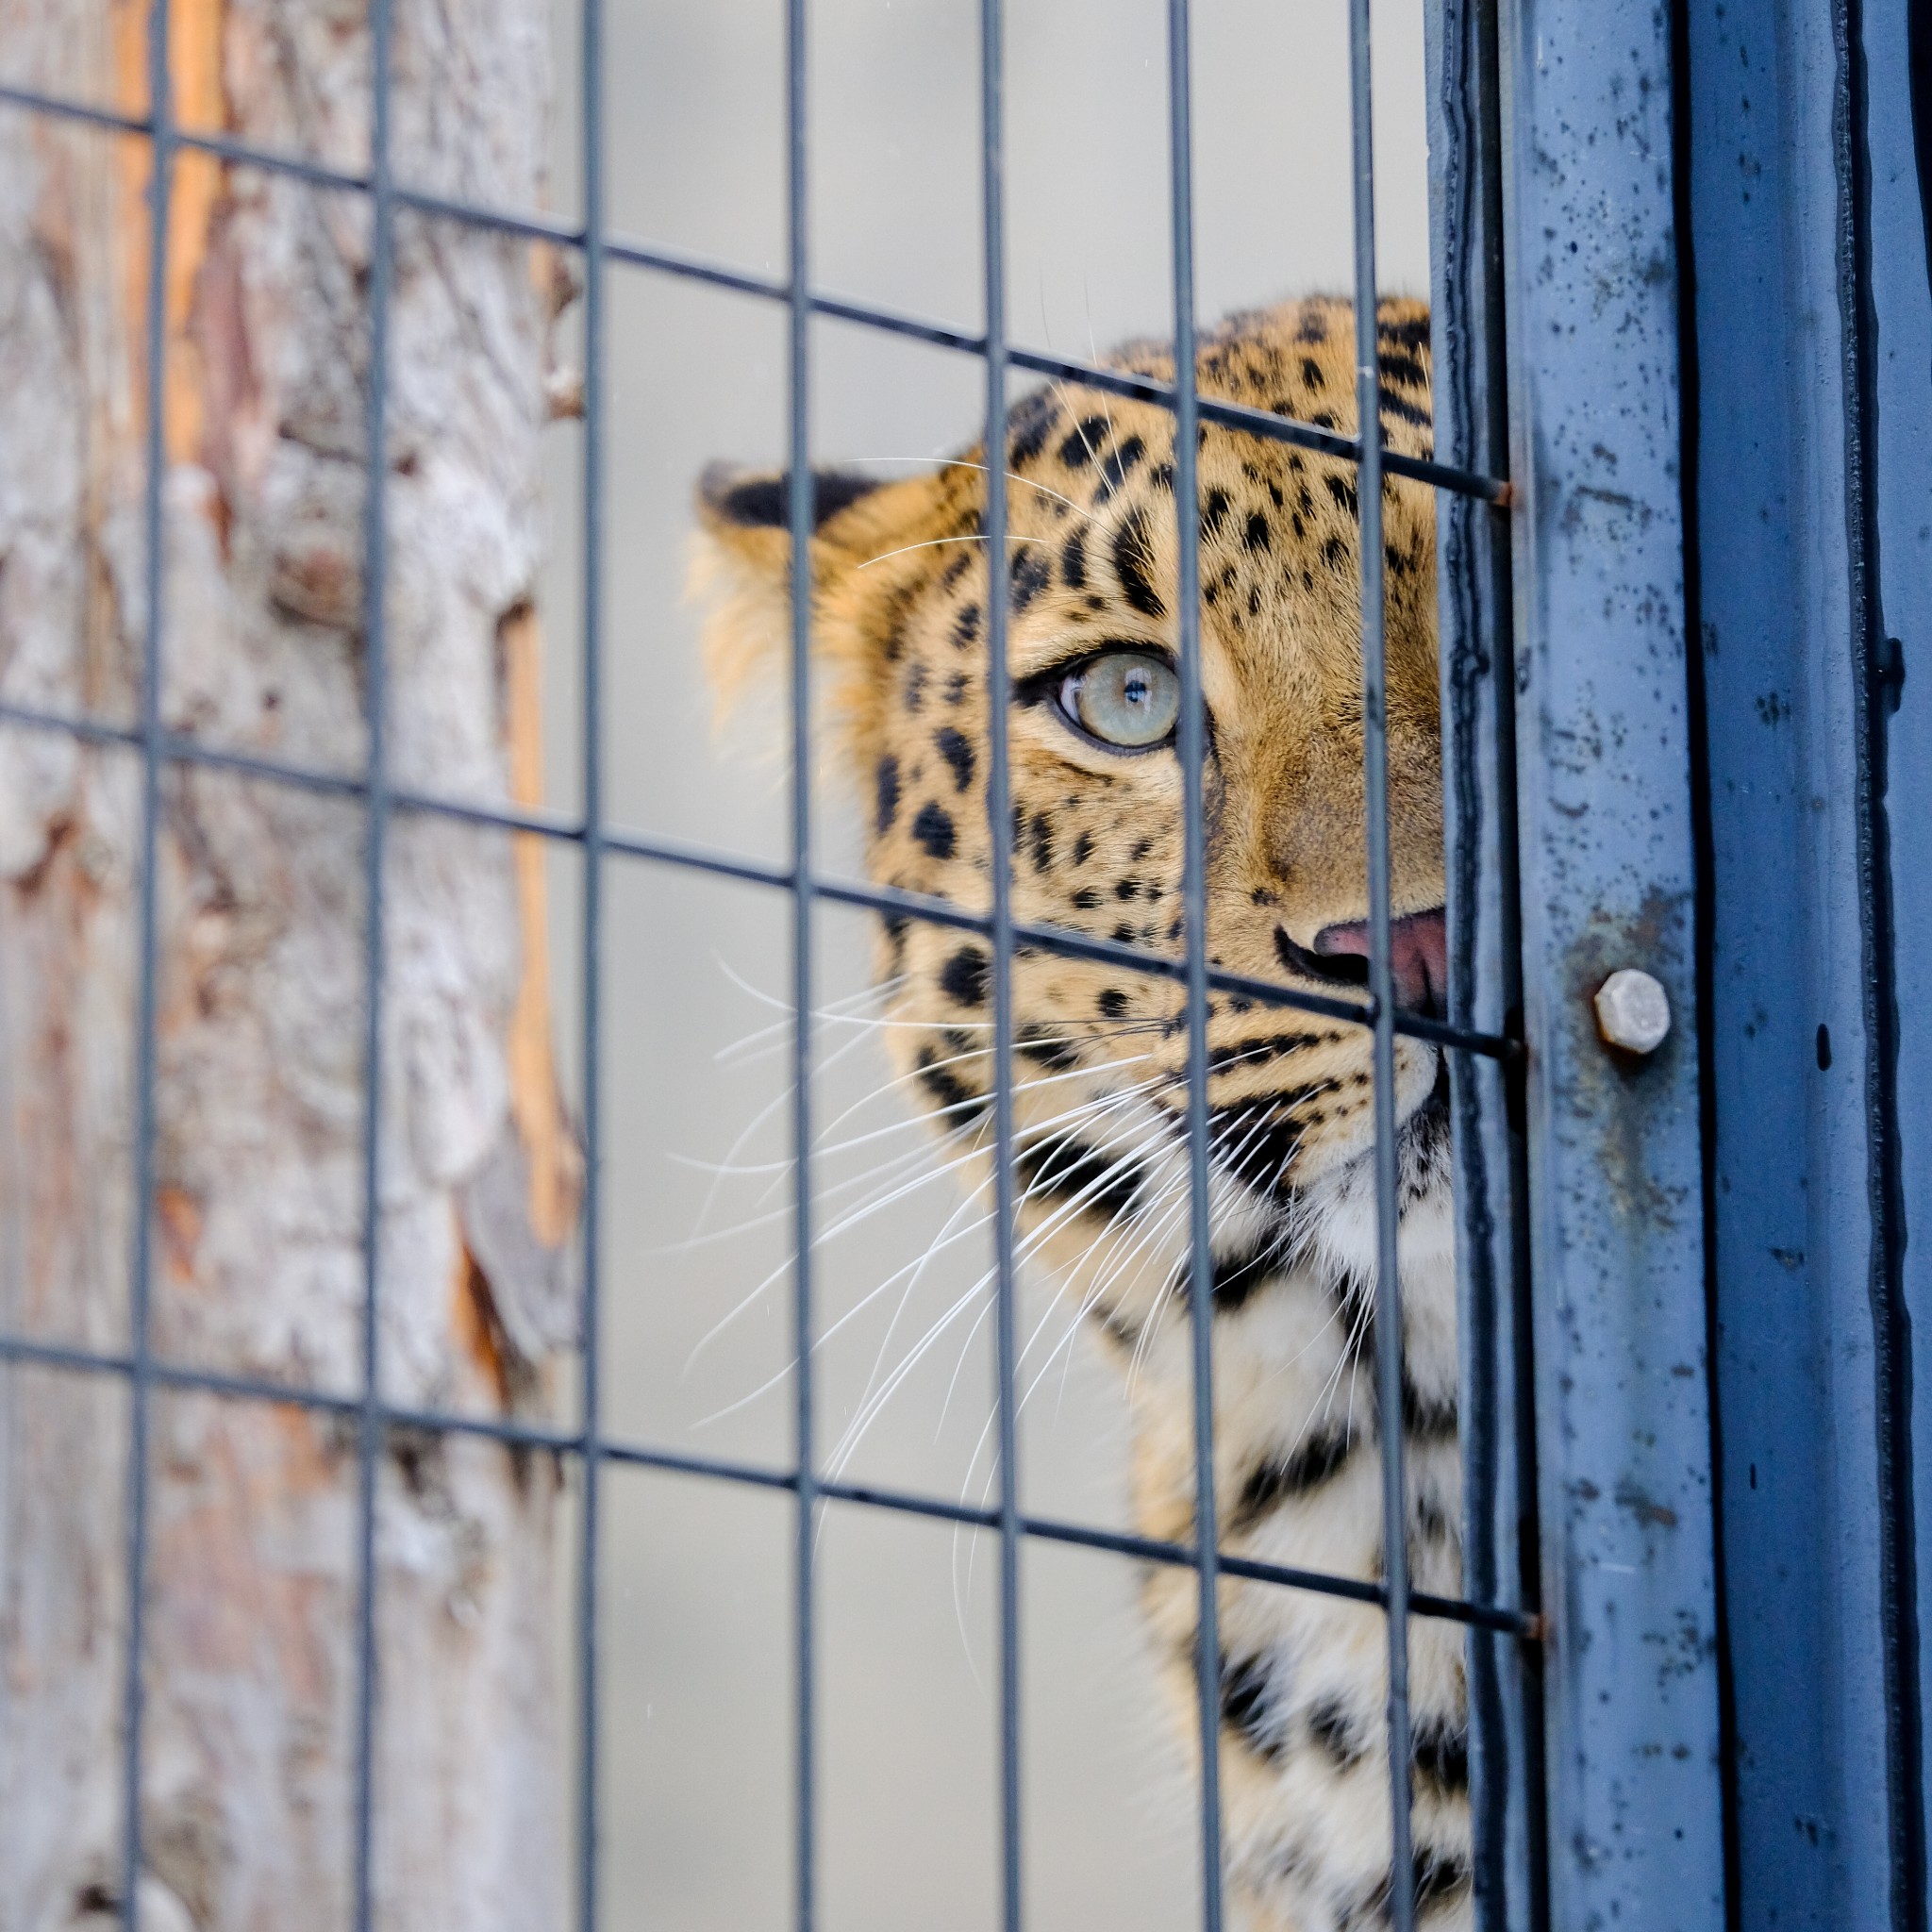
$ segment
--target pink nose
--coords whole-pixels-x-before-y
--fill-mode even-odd
[[[1396,1005],[1406,1009],[1433,1017],[1445,1017],[1447,1007],[1446,927],[1443,909],[1439,908],[1391,922],[1391,971]],[[1366,921],[1326,926],[1316,935],[1313,951],[1319,956],[1359,958],[1365,981],[1370,930]]]

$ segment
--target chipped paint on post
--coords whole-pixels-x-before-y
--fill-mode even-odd
[[[1608,973],[1636,966],[1658,978],[1679,1016],[1695,1013],[1692,835],[1686,686],[1669,13],[1647,0],[1598,0],[1589,8],[1518,0],[1503,7],[1513,447],[1519,771],[1541,1550],[1550,1645],[1545,1677],[1551,1923],[1565,1927],[1716,1928],[1724,1922],[1714,1574],[1696,1045],[1688,1021],[1641,1060],[1605,1047],[1592,1002]]]

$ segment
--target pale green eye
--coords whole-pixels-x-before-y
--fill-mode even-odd
[[[1060,690],[1060,705],[1067,717],[1089,735],[1108,744],[1129,750],[1148,749],[1168,741],[1174,730],[1179,706],[1179,681],[1173,668],[1161,658],[1137,651],[1122,650],[1096,657],[1065,677]]]

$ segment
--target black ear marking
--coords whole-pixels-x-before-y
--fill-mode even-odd
[[[790,472],[747,474],[725,463],[712,463],[703,472],[698,488],[704,506],[721,520],[743,527],[787,527],[791,519]],[[812,525],[815,531],[835,515],[880,487],[880,479],[849,471],[829,469],[815,471],[811,477]]]

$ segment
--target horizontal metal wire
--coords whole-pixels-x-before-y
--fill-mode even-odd
[[[415,1408],[378,1401],[373,1411],[381,1427],[475,1437],[569,1456],[592,1455],[618,1463],[777,1490],[796,1490],[797,1473],[733,1458],[699,1456],[611,1437],[478,1413]],[[360,1418],[365,1407],[360,1391],[309,1389],[151,1357],[145,1372],[153,1383],[182,1391]],[[1022,1512],[1022,1533],[1042,1541],[1088,1547],[1169,1566],[1194,1567],[1197,1554],[1185,1544]],[[828,1499],[995,1530],[1000,1511],[874,1485],[845,1483],[820,1476],[815,1489]],[[1377,1606],[1386,1605],[1386,1592],[1378,1584],[1221,1553],[1216,1556],[1220,1571],[1252,1580]],[[60,1371],[132,1377],[134,1355],[0,1334],[0,1362]],[[1509,1607],[1414,1592],[1409,1601],[1414,1612],[1540,1642],[1543,1632],[1541,1619]]]
[[[158,740],[162,760],[358,800],[367,797],[368,785],[361,774],[306,767],[210,745],[184,734],[162,731]],[[597,835],[603,850],[791,892],[795,884],[791,868],[690,841],[605,827]],[[588,835],[583,819],[540,808],[491,805],[391,785],[386,795],[392,810],[442,817],[490,829],[582,844]],[[992,919],[932,895],[815,874],[811,887],[815,895],[856,908],[990,936]],[[1082,958],[1150,976],[1181,979],[1186,972],[1185,960],[1067,927],[1017,920],[1011,926],[1017,941],[1060,956]],[[1208,984],[1222,993],[1366,1028],[1374,1024],[1374,1000],[1339,998],[1210,967]],[[70,735],[84,741],[139,750],[143,735],[134,727],[0,701],[0,724]],[[1397,1033],[1507,1063],[1523,1055],[1521,1040],[1459,1027],[1427,1015],[1398,1008],[1392,1021]]]
[[[539,213],[503,209],[398,185],[391,192],[393,204],[414,212],[575,248],[586,246],[585,227]],[[728,267],[685,252],[607,235],[602,248],[607,258],[776,302],[791,300],[789,280]],[[283,175],[325,190],[368,193],[374,176],[209,133],[176,129],[174,144],[234,164]],[[1353,463],[1361,462],[1361,441],[1312,424],[1202,394],[1196,406],[1201,420]],[[815,291],[807,303],[816,314],[983,358],[992,351],[986,334]],[[1172,408],[1176,399],[1174,385],[1158,378],[1008,344],[1002,358],[1009,366]],[[1500,507],[1512,501],[1507,480],[1382,448],[1383,470]],[[58,116],[130,136],[151,135],[148,119],[23,88],[0,85],[0,105]]]

